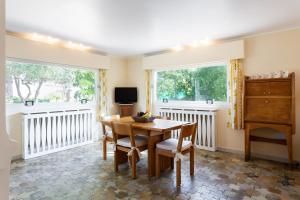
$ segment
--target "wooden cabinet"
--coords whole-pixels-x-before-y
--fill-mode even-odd
[[[120,117],[132,116],[133,114],[133,104],[119,104],[120,112]]]
[[[292,136],[295,132],[295,74],[291,73],[288,78],[264,79],[253,80],[248,77],[245,77],[244,106],[244,116],[245,138],[245,160],[250,159],[250,141],[256,141],[269,142],[286,145],[288,146],[288,151],[289,161],[292,162]],[[255,129],[259,129],[260,128],[270,128],[283,133],[286,137],[286,140],[278,139],[271,139],[251,136],[250,132]]]

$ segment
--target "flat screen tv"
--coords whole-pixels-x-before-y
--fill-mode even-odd
[[[135,87],[116,87],[115,90],[115,101],[116,103],[125,104],[133,103],[137,102],[137,88]]]

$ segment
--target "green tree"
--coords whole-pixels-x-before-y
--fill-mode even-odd
[[[6,79],[12,79],[15,84],[18,96],[21,102],[28,100],[32,100],[36,101],[40,93],[41,88],[45,82],[50,82],[64,86],[63,87],[64,93],[67,97],[66,101],[69,101],[70,88],[72,84],[74,78],[74,74],[70,73],[70,69],[54,66],[42,64],[36,64],[11,61],[6,61],[6,73],[7,71]],[[22,85],[27,87],[27,93],[22,93],[21,88]],[[34,86],[38,86],[35,89]]]
[[[226,101],[227,97],[227,73],[226,66],[212,66],[214,67],[202,68],[198,68],[193,74],[195,82],[198,82],[197,86],[199,86],[194,90],[199,91],[200,96],[196,97],[195,97],[197,101],[198,100],[214,99],[218,101]]]
[[[73,85],[74,86],[79,88],[79,90],[75,92],[75,99],[79,100],[84,99],[92,100],[92,99],[95,95],[95,73],[90,71],[88,71],[76,70],[75,72],[74,70],[75,76],[75,77]]]
[[[49,66],[40,64],[36,64],[22,63],[11,61],[7,61],[6,64],[6,68],[7,78],[11,78],[14,82],[17,90],[17,93],[22,103],[26,100],[33,99],[35,102],[40,92],[40,90],[44,82],[50,79],[53,75],[53,70],[50,69]],[[21,89],[20,90],[21,86],[22,85],[26,86],[27,90],[27,94],[22,94]],[[32,85],[37,84],[37,87],[34,92]]]
[[[74,97],[75,99],[80,100],[84,98],[92,100],[95,95],[95,73],[91,71],[87,70],[72,69],[72,68],[56,66],[55,65],[37,64],[19,62],[13,61],[7,61],[6,66],[7,100],[10,100],[16,103],[23,102],[27,100],[32,100],[36,101],[37,99],[41,102],[59,101],[63,99],[66,102],[68,102]],[[55,86],[62,88],[49,94],[48,95],[38,99],[42,86],[46,83]],[[17,97],[13,96],[13,84],[15,85],[17,92]],[[73,91],[75,96],[71,96],[72,93]],[[74,88],[78,90],[74,92]],[[23,90],[25,86],[26,90]]]
[[[187,69],[167,71],[162,71],[157,73],[157,95],[158,99],[167,98],[171,100],[180,100],[195,101],[210,99],[214,99],[218,101],[226,101],[227,95],[227,83],[226,85],[227,73],[226,66],[212,66],[212,67],[192,69]]]

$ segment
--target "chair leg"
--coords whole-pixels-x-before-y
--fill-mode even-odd
[[[158,150],[156,148],[155,161],[156,165],[155,169],[156,167],[156,173],[155,171],[156,177],[159,177],[160,175],[160,158]]]
[[[103,160],[106,160],[107,158],[107,142],[105,138],[103,140]]]
[[[289,163],[291,164],[293,163],[293,159],[292,144],[292,134],[290,133],[285,133],[287,146],[288,151],[288,155]]]
[[[177,162],[176,160],[176,185],[178,188],[181,184],[181,161],[180,158]]]
[[[114,153],[114,171],[117,172],[118,172],[118,161],[119,155],[118,154],[118,150],[116,149]]]
[[[194,174],[194,147],[191,147],[190,150],[190,176],[193,176]]]
[[[171,164],[170,167],[171,165],[171,170],[175,169],[174,168],[174,158],[171,158],[170,160]]]
[[[250,159],[251,149],[250,133],[250,130],[248,126],[246,124],[245,133],[245,161],[248,161]]]
[[[132,178],[135,179],[136,179],[136,159],[137,161],[136,156],[137,158],[136,152],[133,152],[132,157],[131,155],[131,160],[132,174]]]

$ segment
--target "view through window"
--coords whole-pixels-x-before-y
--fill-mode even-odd
[[[158,100],[166,99],[170,100],[181,101],[205,101],[208,99],[213,99],[216,101],[227,101],[227,65],[221,65],[219,66],[201,67],[197,68],[166,71],[161,71],[157,72],[156,81],[156,95]]]
[[[36,102],[43,103],[77,102],[79,102],[83,99],[87,99],[87,101],[94,101],[96,96],[96,72],[92,70],[72,68],[48,64],[35,63],[31,63],[8,60],[6,63],[6,103],[22,103],[28,100],[32,100]]]

